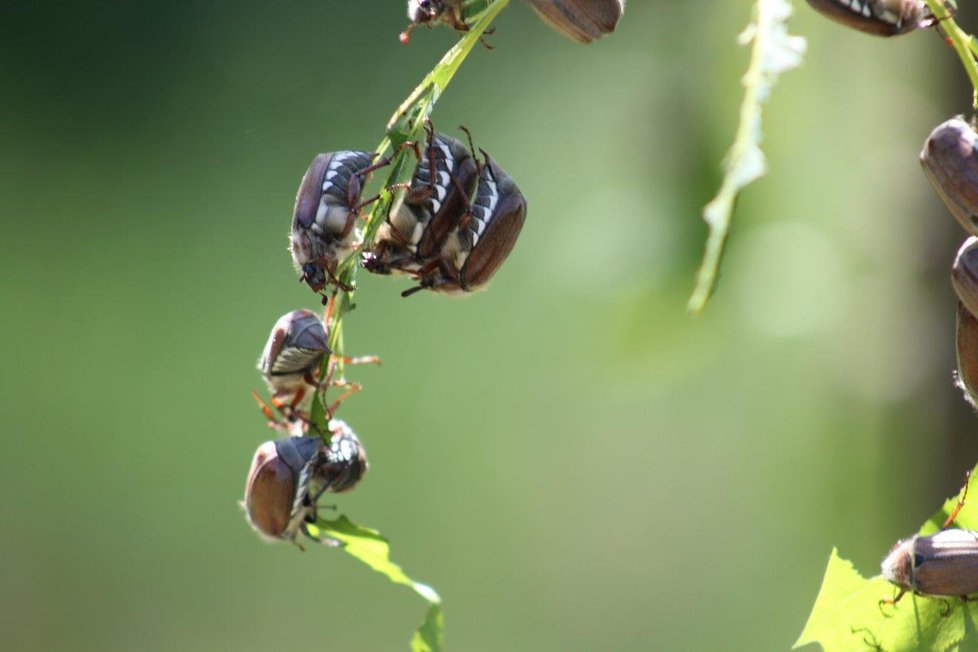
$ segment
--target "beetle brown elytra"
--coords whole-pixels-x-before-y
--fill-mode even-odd
[[[967,238],[958,251],[953,262],[951,276],[952,284],[959,299],[973,315],[978,315],[978,237],[972,236]]]
[[[563,35],[582,43],[589,43],[614,31],[624,11],[625,0],[526,0],[545,23]]]
[[[970,474],[962,490],[961,495],[939,532],[926,536],[916,535],[897,542],[881,564],[883,577],[898,587],[899,591],[895,597],[881,599],[880,604],[896,605],[906,592],[935,597],[960,597],[964,599],[978,592],[978,532],[961,529],[949,529],[965,504],[969,486]]]
[[[373,171],[389,163],[387,159],[374,163],[371,153],[358,151],[340,151],[316,155],[304,176],[296,197],[290,237],[290,249],[295,267],[301,274],[300,280],[308,284],[314,291],[319,292],[331,281],[339,286],[335,274],[339,261],[353,252],[357,236],[355,225],[360,208],[370,201],[361,203],[360,198],[366,177]]]
[[[807,0],[812,7],[827,17],[839,23],[865,33],[881,36],[894,36],[907,33],[916,29],[934,26],[938,21],[923,0]],[[949,12],[954,8],[948,3]]]
[[[321,367],[324,357],[330,354],[327,332],[320,318],[314,312],[299,309],[285,314],[274,325],[257,366],[272,394],[273,403],[278,407],[290,402],[292,408],[297,408],[302,401],[309,385],[316,385],[315,376]]]
[[[478,181],[478,165],[469,149],[458,140],[444,134],[435,134],[430,124],[426,124],[426,144],[408,189],[391,208],[388,218],[378,231],[373,247],[363,258],[364,267],[375,274],[414,274],[428,260],[439,252],[449,234],[456,226],[460,216],[468,209],[471,195]]]
[[[255,453],[247,478],[245,496],[242,502],[248,522],[259,535],[268,540],[284,540],[294,542],[300,532],[316,540],[307,529],[307,524],[316,521],[318,500],[325,492],[348,492],[358,483],[369,468],[364,448],[350,427],[342,421],[333,420],[328,424],[332,437],[328,446],[320,436],[296,436],[263,443]]]
[[[962,303],[958,302],[956,329],[956,347],[957,369],[955,376],[957,385],[963,392],[965,400],[978,410],[978,319]]]
[[[478,187],[470,212],[459,216],[457,226],[444,243],[439,254],[430,257],[416,274],[420,285],[403,292],[401,296],[409,296],[422,289],[451,294],[470,292],[482,289],[498,270],[513,248],[524,224],[527,211],[527,202],[514,180],[496,164],[486,152],[482,151],[484,162],[480,167]]]
[[[306,519],[315,509],[309,500],[309,483],[312,473],[322,454],[323,443],[322,438],[303,436],[264,442],[256,451],[247,478],[245,495],[243,503],[248,521],[258,534],[269,540],[294,540]]]
[[[978,135],[969,124],[959,117],[955,117],[936,127],[926,140],[920,155],[920,159],[923,170],[945,206],[969,234],[978,236]]]

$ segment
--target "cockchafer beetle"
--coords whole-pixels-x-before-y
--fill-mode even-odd
[[[808,0],[809,5],[832,20],[865,33],[882,36],[893,36],[903,34],[919,28],[931,27],[937,23],[937,19],[923,0]],[[952,3],[946,3],[951,12],[955,9]]]
[[[457,226],[460,215],[468,210],[471,196],[478,181],[478,165],[469,149],[459,141],[445,134],[436,134],[428,123],[425,127],[427,134],[426,145],[407,192],[392,207],[386,220],[379,229],[372,250],[364,256],[363,265],[369,271],[380,274],[401,273],[415,273],[428,260],[439,253],[451,231]]]
[[[970,125],[958,116],[943,123],[933,130],[925,142],[920,158],[923,170],[945,206],[969,234],[978,236],[978,135]]]
[[[415,274],[419,281],[419,285],[403,292],[401,296],[408,296],[422,289],[427,289],[450,294],[475,291],[485,286],[505,260],[513,248],[525,221],[527,210],[526,199],[514,181],[484,150],[480,150],[485,160],[480,167],[478,187],[470,210],[459,216],[457,226],[449,235],[439,253],[427,259]]]
[[[296,197],[290,237],[290,248],[295,268],[302,273],[300,279],[318,293],[331,281],[338,284],[335,274],[339,260],[353,252],[357,235],[355,225],[359,210],[374,199],[360,203],[360,199],[365,179],[372,171],[387,164],[387,159],[372,164],[372,154],[360,151],[340,151],[317,155],[304,175]]]
[[[882,598],[879,603],[894,605],[909,591],[919,595],[943,597],[960,597],[967,600],[969,595],[978,593],[978,532],[961,529],[948,529],[963,508],[968,489],[967,479],[961,496],[938,533],[926,536],[918,535],[897,542],[881,564],[883,578],[899,587],[899,592],[892,598]]]
[[[464,0],[408,0],[407,7],[407,14],[411,24],[400,34],[399,38],[402,43],[408,43],[410,39],[410,34],[417,25],[426,25],[430,27],[433,23],[441,21],[458,31],[468,31],[468,26],[464,17]]]
[[[285,314],[275,323],[258,364],[260,370],[272,395],[273,404],[279,408],[287,404],[296,409],[302,402],[308,387],[317,385],[316,375],[321,367],[323,359],[331,353],[327,343],[328,336],[322,321],[314,312],[299,309]]]
[[[968,310],[963,303],[959,302],[957,310],[956,331],[956,347],[957,369],[955,376],[956,385],[962,390],[965,400],[978,411],[978,318]]]
[[[328,345],[328,332],[326,326],[329,322],[336,302],[330,299],[325,316],[321,319],[313,312],[306,310],[294,310],[279,318],[272,330],[257,366],[272,394],[272,404],[285,420],[280,419],[272,408],[265,404],[256,391],[251,393],[274,429],[294,435],[303,429],[308,418],[304,411],[313,393],[309,391],[338,387],[346,389],[325,411],[330,417],[343,400],[362,389],[360,385],[333,378],[337,363],[356,365],[381,363],[377,356],[346,357],[333,355]],[[320,376],[324,360],[328,355],[329,361],[325,376]]]
[[[255,453],[247,479],[245,496],[242,503],[249,523],[264,539],[295,541],[297,534],[301,532],[315,539],[308,531],[307,524],[316,521],[318,500],[327,490],[338,493],[352,489],[367,471],[368,466],[365,451],[353,431],[343,421],[333,420],[330,424],[332,439],[328,446],[320,436],[296,436],[263,443]]]
[[[958,251],[953,264],[951,276],[953,286],[960,300],[973,315],[978,315],[978,237],[972,236],[967,238]]]
[[[539,16],[555,30],[568,37],[582,43],[589,43],[614,31],[625,7],[625,0],[527,0]]]

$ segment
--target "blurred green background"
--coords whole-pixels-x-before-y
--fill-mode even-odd
[[[632,2],[615,36],[584,48],[558,36],[516,0],[498,19],[493,51],[476,50],[436,109],[436,126],[452,133],[463,123],[521,185],[531,208],[521,240],[487,292],[463,299],[397,296],[407,283],[362,275],[358,310],[345,322],[349,353],[381,355],[384,367],[353,370],[367,389],[341,408],[369,450],[372,471],[354,494],[336,498],[342,513],[391,537],[395,559],[445,597],[449,650],[775,650],[788,648],[802,628],[833,545],[870,575],[895,539],[917,529],[978,457],[975,418],[952,385],[954,300],[946,277],[961,235],[920,174],[916,154],[933,125],[968,108],[970,93],[953,53],[931,32],[886,41],[838,28],[796,0],[792,31],[810,38],[806,64],[782,78],[764,118],[771,173],[742,197],[716,300],[699,319],[683,313],[705,234],[698,212],[719,183],[719,164],[733,135],[747,53],[734,40],[749,18],[751,2]],[[396,38],[405,23],[403,2],[5,2],[0,3],[0,334],[6,347],[0,402],[6,436],[0,463],[0,634],[7,650],[403,650],[425,610],[423,602],[337,551],[266,544],[253,535],[237,505],[254,448],[271,435],[248,393],[262,384],[254,366],[271,324],[287,310],[318,303],[297,281],[286,250],[286,234],[299,177],[317,151],[375,147],[391,112],[456,38],[447,29],[419,30],[406,48]]]

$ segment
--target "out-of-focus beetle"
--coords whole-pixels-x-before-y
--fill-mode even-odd
[[[305,524],[316,521],[317,501],[326,491],[341,492],[351,490],[366,472],[368,465],[364,448],[348,425],[337,419],[330,422],[332,439],[328,447],[319,436],[296,436],[263,443],[255,453],[247,479],[243,504],[249,524],[263,537],[270,540],[295,541],[296,536],[301,532],[313,538]]]
[[[920,158],[923,170],[945,206],[969,234],[978,236],[978,135],[971,126],[959,117],[955,117],[936,127],[925,142]]]
[[[957,361],[956,384],[963,392],[965,400],[978,410],[978,320],[963,303],[959,301],[957,310],[956,331],[956,355]]]
[[[484,164],[480,166],[478,187],[471,209],[458,217],[458,224],[445,241],[439,253],[428,258],[416,273],[420,285],[403,292],[401,296],[408,296],[422,289],[451,294],[475,291],[485,286],[503,263],[513,248],[524,224],[527,211],[527,201],[515,181],[483,150]]]
[[[332,437],[320,475],[324,483],[331,492],[338,493],[349,491],[357,485],[369,468],[365,451],[358,438],[349,426],[341,420],[335,419],[330,422]]]
[[[809,5],[832,20],[862,32],[882,36],[893,36],[907,33],[916,29],[933,26],[938,21],[923,0],[808,0]]]
[[[301,309],[292,311],[281,317],[274,325],[257,366],[272,394],[273,404],[279,408],[287,404],[296,409],[305,397],[308,386],[317,384],[316,375],[322,364],[323,359],[330,354],[327,332],[320,318],[313,312]]]
[[[411,31],[419,25],[426,25],[430,27],[434,22],[443,22],[458,31],[468,31],[468,26],[464,17],[464,0],[408,0],[407,7],[407,15],[411,22],[407,29],[399,35],[400,41],[405,44],[409,42]]]
[[[373,247],[364,257],[364,267],[377,274],[403,273],[415,273],[423,264],[441,251],[447,237],[457,226],[459,219],[469,208],[471,195],[478,181],[478,166],[469,149],[459,141],[444,134],[436,134],[427,125],[428,135],[425,148],[414,174],[409,188],[391,209],[388,218],[378,231]]]
[[[883,561],[881,567],[884,578],[900,588],[896,597],[881,599],[881,604],[896,604],[907,591],[926,596],[955,596],[964,598],[978,592],[978,532],[960,529],[948,529],[964,505],[968,487],[967,481],[961,497],[938,533],[926,536],[916,535],[896,543]]]
[[[956,254],[951,273],[952,284],[960,300],[973,315],[978,315],[978,237],[972,236],[967,238]]]
[[[316,508],[309,499],[310,480],[321,455],[323,439],[313,436],[302,436],[264,442],[255,453],[247,479],[245,495],[243,503],[249,523],[264,538],[272,540],[277,539],[294,540],[309,516],[314,514]]]
[[[540,17],[555,30],[570,38],[582,43],[589,43],[614,31],[623,13],[625,4],[625,0],[527,0]]]
[[[337,283],[335,272],[340,259],[352,253],[357,235],[355,225],[359,210],[367,202],[361,203],[360,198],[366,176],[375,169],[387,164],[386,160],[373,164],[371,153],[359,151],[340,151],[317,155],[304,175],[296,197],[290,237],[290,248],[295,268],[301,272],[301,279],[315,291],[321,291],[329,281]]]

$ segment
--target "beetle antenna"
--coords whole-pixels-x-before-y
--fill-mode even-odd
[[[485,161],[485,165],[487,166],[488,170],[494,181],[498,183],[498,180],[493,169],[491,156],[485,150],[480,148],[479,150],[483,156]]]
[[[475,162],[477,167],[476,171],[477,175],[481,173],[481,165],[476,154],[476,149],[473,142],[473,138],[470,131],[467,127],[463,125],[459,125],[459,129],[465,133],[467,137],[470,151]]]

